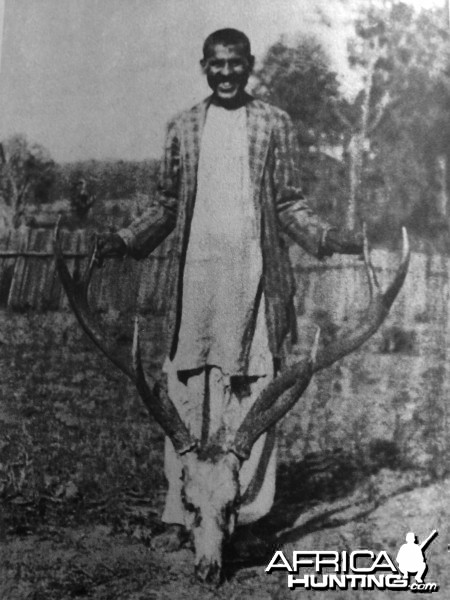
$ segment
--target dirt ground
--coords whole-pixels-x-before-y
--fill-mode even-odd
[[[84,597],[96,600],[231,599],[337,598],[390,598],[402,592],[349,590],[329,591],[288,590],[286,572],[265,573],[265,564],[228,565],[226,579],[219,589],[198,584],[193,578],[193,554],[188,548],[174,553],[157,552],[151,544],[161,529],[159,518],[166,486],[162,473],[162,432],[151,421],[130,385],[91,345],[68,314],[0,313],[0,494],[2,510],[0,521],[0,600],[61,600]],[[397,419],[386,417],[395,411],[383,404],[388,395],[382,382],[388,363],[404,373],[415,371],[420,356],[375,354],[372,346],[365,355],[351,359],[314,384],[309,397],[281,425],[277,495],[272,513],[260,523],[261,530],[273,534],[289,560],[293,550],[385,550],[394,558],[408,531],[414,531],[421,542],[435,528],[439,534],[425,552],[429,568],[426,581],[439,583],[433,598],[450,598],[449,508],[450,479],[437,457],[444,456],[442,439],[430,435],[427,414],[412,389],[396,408]],[[360,406],[342,401],[339,411],[331,412],[328,400],[331,395],[348,398],[361,392],[362,385],[367,403]],[[364,362],[367,371],[348,387],[348,373]]]

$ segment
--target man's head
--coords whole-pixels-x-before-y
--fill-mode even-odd
[[[227,108],[232,108],[242,104],[245,87],[254,65],[254,58],[251,54],[250,42],[245,34],[237,30],[228,28],[219,30],[209,35],[203,45],[203,58],[200,63],[209,85],[212,90],[215,102]]]

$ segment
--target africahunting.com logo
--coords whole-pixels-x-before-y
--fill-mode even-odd
[[[313,550],[293,551],[291,563],[283,551],[276,551],[265,570],[268,574],[274,571],[284,571],[288,573],[287,584],[290,589],[302,588],[312,590],[358,589],[363,590],[409,590],[416,593],[431,593],[439,590],[439,585],[434,582],[424,582],[427,569],[425,550],[439,533],[435,529],[421,544],[417,541],[414,532],[406,533],[406,542],[400,547],[395,560],[384,550],[377,553],[367,549],[351,551],[317,551]]]

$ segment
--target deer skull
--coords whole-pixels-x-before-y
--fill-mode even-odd
[[[195,573],[200,580],[219,583],[222,567],[222,550],[223,542],[233,534],[236,522],[239,503],[239,479],[240,461],[233,453],[223,451],[209,457],[200,458],[197,453],[189,452],[184,458],[182,500],[186,513],[188,521],[187,525],[193,536],[195,552]]]

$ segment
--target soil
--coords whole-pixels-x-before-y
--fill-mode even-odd
[[[165,491],[162,463],[163,435],[149,418],[131,385],[87,340],[69,313],[16,313],[0,312],[0,432],[0,496],[2,503],[0,523],[0,599],[5,600],[64,600],[74,598],[101,600],[226,599],[343,598],[392,598],[401,592],[352,590],[328,591],[288,590],[286,572],[264,573],[268,560],[255,564],[228,564],[224,583],[216,589],[193,579],[193,551],[164,552],[153,547],[153,539],[163,530],[159,519]],[[432,598],[450,598],[449,552],[450,480],[447,476],[447,430],[429,402],[429,370],[406,384],[407,375],[416,372],[419,356],[411,352],[387,355],[378,351],[376,340],[363,353],[347,359],[316,380],[305,400],[281,423],[277,493],[273,510],[258,526],[261,532],[275,536],[278,546],[290,561],[294,550],[343,550],[370,549],[376,554],[385,549],[394,559],[408,531],[413,531],[422,542],[434,528],[439,534],[426,550],[427,582],[438,582],[439,588]],[[401,389],[392,389],[392,378],[386,383],[386,370],[402,371]],[[438,396],[433,407],[440,406],[445,399]],[[356,406],[354,395],[362,398]]]

